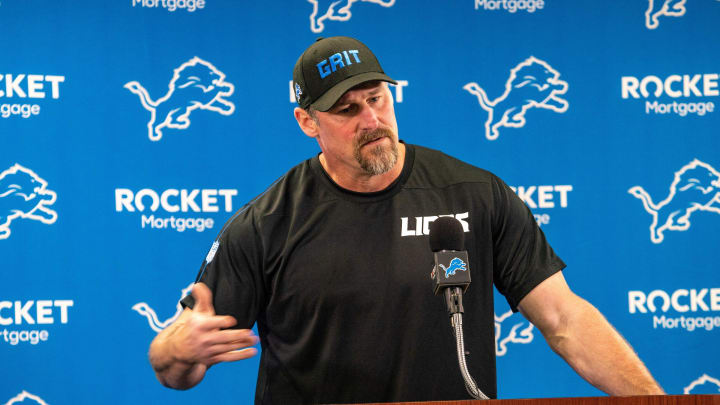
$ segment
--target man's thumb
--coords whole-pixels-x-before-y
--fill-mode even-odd
[[[193,310],[203,313],[208,313],[214,315],[214,311],[212,295],[211,291],[204,283],[198,282],[193,286],[192,293],[195,303]]]

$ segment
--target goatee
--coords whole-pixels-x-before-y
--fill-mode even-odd
[[[356,139],[354,150],[354,157],[366,173],[372,175],[378,175],[386,173],[394,167],[397,162],[399,153],[397,145],[394,141],[394,134],[391,130],[383,128],[379,128],[362,134]],[[381,144],[363,148],[366,143],[376,140],[383,137],[387,137],[391,142],[389,147]]]

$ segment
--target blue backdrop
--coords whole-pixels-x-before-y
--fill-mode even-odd
[[[155,379],[146,357],[150,340],[177,315],[176,303],[191,282],[221,225],[239,208],[296,163],[318,153],[318,146],[300,131],[292,115],[291,71],[298,56],[318,36],[347,35],[362,39],[378,56],[386,72],[401,83],[393,89],[401,140],[435,148],[496,173],[513,187],[534,213],[555,250],[569,265],[564,274],[574,290],[597,306],[632,345],[668,393],[720,393],[720,274],[717,263],[720,240],[719,41],[720,0],[641,0],[621,2],[538,0],[300,0],[271,2],[215,0],[132,0],[105,2],[82,0],[0,0],[0,253],[2,272],[0,287],[0,403],[195,403],[203,398],[226,404],[252,402],[258,359],[215,366],[199,386],[184,393],[163,388]],[[548,349],[539,333],[498,296],[496,312],[499,394],[501,398],[600,395]]]

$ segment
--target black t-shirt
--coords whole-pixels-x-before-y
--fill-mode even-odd
[[[433,296],[431,274],[433,259],[428,242],[427,225],[439,215],[453,215],[463,223],[473,282],[464,298],[464,335],[469,369],[481,390],[493,399],[496,395],[493,284],[503,293],[514,311],[522,298],[543,280],[565,267],[563,262],[555,255],[528,209],[510,188],[492,174],[431,149],[406,144],[405,166],[397,180],[384,191],[358,194],[335,185],[315,157],[296,166],[234,215],[225,225],[202,266],[197,278],[212,289],[216,313],[236,317],[239,327],[248,328],[257,323],[262,349],[256,392],[256,404],[329,403],[448,400],[469,399],[457,363],[455,342],[442,296]],[[192,306],[190,296],[183,303]]]

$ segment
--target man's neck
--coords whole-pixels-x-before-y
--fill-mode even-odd
[[[395,181],[401,174],[404,166],[406,150],[404,144],[400,142],[398,145],[398,155],[397,160],[392,169],[385,173],[378,175],[372,175],[362,172],[353,174],[348,172],[332,170],[328,165],[326,160],[324,154],[320,153],[319,160],[323,168],[333,181],[341,187],[351,191],[368,193],[373,192],[382,191]]]

